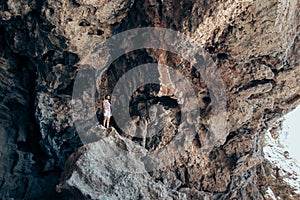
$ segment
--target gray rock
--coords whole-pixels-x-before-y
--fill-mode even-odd
[[[160,182],[155,182],[146,170],[144,164],[141,160],[141,157],[146,154],[147,150],[137,144],[126,138],[121,137],[114,129],[109,136],[103,138],[96,142],[84,146],[79,149],[78,152],[70,156],[66,164],[65,170],[62,176],[61,181],[57,186],[57,190],[59,191],[67,189],[80,191],[85,198],[86,199],[124,199],[128,200],[141,199],[186,199],[186,195],[169,189]]]

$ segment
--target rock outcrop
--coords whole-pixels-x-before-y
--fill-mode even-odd
[[[110,131],[101,126],[97,126],[97,132],[102,134],[104,137],[96,142],[88,144],[80,148],[76,154],[72,154],[69,158],[64,172],[62,176],[62,184],[57,186],[57,190],[60,191],[63,189],[79,188],[83,196],[92,199],[153,199],[182,199],[183,195],[176,191],[173,191],[167,187],[162,183],[157,182],[151,178],[145,169],[144,164],[141,159],[145,154],[145,150],[143,150],[141,146],[130,140],[122,137],[113,129]]]
[[[278,171],[265,157],[268,153],[264,152],[265,138],[280,118],[300,103],[299,28],[299,0],[237,1],[141,0],[100,0],[45,0],[41,1],[29,0],[23,1],[9,0],[0,2],[0,104],[1,142],[0,199],[66,198],[93,199],[152,199],[156,198],[175,199],[273,199],[272,194],[279,199],[300,199],[299,184],[290,185],[277,175]],[[126,52],[115,59],[105,70],[101,71],[107,54],[95,54],[103,42],[124,31],[144,27],[158,27],[180,32],[190,38],[202,48],[214,66],[213,70],[199,73],[185,55],[178,55],[163,48],[158,49],[144,48]],[[98,118],[101,124],[101,96],[111,94],[121,77],[136,67],[148,63],[160,63],[156,70],[136,70],[137,74],[153,74],[155,83],[140,87],[132,94],[125,89],[124,93],[131,96],[129,107],[130,123],[120,127],[116,118],[113,130],[105,130],[95,124],[79,123],[83,120]],[[206,81],[207,75],[213,80],[222,79],[222,93],[226,98],[225,112],[215,118],[213,106],[219,93],[212,91],[211,84]],[[74,98],[74,85],[83,68],[92,74],[100,69],[100,77],[87,76],[81,87],[94,89],[95,94],[84,93],[80,99]],[[197,99],[182,98],[177,90],[181,75],[191,83]],[[185,101],[189,105],[198,105],[199,117],[194,117],[194,112],[181,119],[186,110],[181,108]],[[212,127],[221,127],[215,119],[226,120],[226,127],[217,135]],[[152,123],[150,112],[153,106],[160,111]],[[188,130],[196,131],[192,138],[178,137],[180,132],[189,135]],[[133,39],[112,48],[131,47]],[[153,43],[165,37],[161,35],[152,39]],[[151,127],[159,127],[159,131],[150,132]],[[172,75],[172,69],[178,71],[180,75]],[[135,85],[135,81],[128,83],[128,88]],[[79,132],[85,132],[85,139]],[[220,76],[213,77],[216,71]]]

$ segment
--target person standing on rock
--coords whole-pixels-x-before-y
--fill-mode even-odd
[[[103,125],[107,128],[109,127],[110,119],[112,111],[111,110],[111,105],[109,101],[110,100],[110,96],[108,95],[106,95],[104,100],[103,103],[102,107],[103,107],[104,118]]]

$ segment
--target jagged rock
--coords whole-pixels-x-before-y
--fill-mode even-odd
[[[187,199],[184,194],[166,188],[162,183],[156,182],[153,180],[146,170],[141,158],[146,153],[146,149],[126,138],[122,137],[113,129],[107,137],[104,137],[98,141],[87,145],[79,149],[77,153],[70,156],[66,164],[66,169],[57,188],[58,192],[64,189],[74,190],[79,190],[85,199],[162,199]],[[101,130],[104,132],[107,130],[103,129]]]
[[[299,190],[300,175],[297,173],[300,168],[298,163],[294,159],[290,157],[286,148],[283,143],[283,138],[284,136],[281,130],[281,121],[279,121],[270,129],[268,131],[265,136],[265,144],[263,149],[265,158],[262,166],[265,171],[266,176],[265,176],[263,181],[270,183],[266,192],[266,199],[276,199],[277,196],[281,196],[286,199],[290,198],[290,194],[294,194],[298,198],[300,197]],[[278,133],[282,133],[281,137],[278,137]],[[293,187],[286,187],[286,183],[287,184]],[[285,188],[283,189],[279,189],[277,188]]]
[[[0,122],[1,138],[0,195],[2,199],[25,199],[44,198],[47,193],[50,199],[57,198],[69,199],[69,193],[56,194],[54,188],[63,169],[65,175],[72,175],[71,178],[64,176],[60,187],[67,191],[78,194],[78,190],[87,198],[87,191],[91,191],[95,198],[107,194],[112,190],[104,187],[99,193],[88,187],[100,180],[85,181],[89,174],[76,173],[79,169],[88,170],[96,176],[93,167],[111,167],[108,163],[96,163],[87,156],[100,148],[99,144],[110,141],[116,147],[138,148],[149,152],[162,150],[169,145],[169,149],[150,162],[139,157],[130,157],[147,173],[139,174],[127,174],[107,168],[104,181],[110,181],[112,176],[119,175],[124,179],[116,179],[116,184],[110,183],[109,186],[117,186],[113,193],[125,196],[128,191],[133,195],[140,193],[146,198],[148,194],[160,194],[166,198],[207,199],[267,199],[273,197],[284,199],[299,199],[299,184],[289,185],[276,173],[289,171],[275,168],[274,163],[264,160],[265,135],[281,117],[300,103],[299,32],[299,0],[239,1],[200,1],[178,0],[174,1],[134,0],[103,1],[85,0],[45,0],[41,1],[29,0],[24,1],[2,0],[0,4]],[[95,89],[95,94],[84,93],[80,98],[72,98],[74,82],[80,70],[84,69],[92,71],[99,68],[107,58],[100,55],[92,56],[100,43],[114,35],[130,29],[150,26],[169,28],[189,36],[202,47],[213,61],[222,79],[226,96],[226,112],[219,114],[216,119],[226,118],[227,126],[220,134],[212,136],[210,125],[212,118],[212,104],[214,97],[201,73],[196,72],[192,65],[182,57],[162,49],[141,49],[126,53],[115,60],[99,79],[93,80],[93,76],[84,77],[98,83],[95,85],[85,85],[88,81],[82,83],[85,87]],[[129,109],[132,120],[121,130],[112,122],[122,137],[115,132],[106,131],[96,123],[79,124],[82,119],[94,119],[96,112],[101,122],[101,110],[99,109],[102,96],[112,92],[119,79],[130,70],[145,63],[158,63],[167,65],[179,72],[193,84],[201,116],[195,119],[192,112],[180,125],[181,101],[182,92],[176,93],[176,78],[170,78],[170,71],[159,66],[155,79],[159,84],[142,86],[134,91]],[[144,141],[139,136],[139,128],[149,119],[149,108],[160,103],[168,116],[165,127]],[[193,126],[196,133],[188,146],[178,149],[175,144],[185,144],[184,138],[176,137],[178,132],[189,134],[186,126]],[[74,168],[64,168],[66,159],[82,145],[92,141],[70,157],[68,164],[75,163]],[[127,188],[124,183],[132,184],[133,191]],[[132,41],[127,39],[126,43],[129,47]],[[211,79],[217,79],[211,72]],[[284,176],[294,177],[293,173]],[[194,98],[187,102],[196,102]],[[84,132],[83,138],[78,132]],[[93,164],[89,168],[85,163]],[[155,164],[163,166],[154,168]],[[94,94],[98,99],[93,101]],[[143,71],[150,74],[151,70]],[[135,85],[134,81],[127,84]],[[288,159],[282,155],[281,159]],[[179,96],[179,100],[173,96]]]

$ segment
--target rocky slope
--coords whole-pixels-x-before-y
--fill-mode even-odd
[[[272,194],[277,199],[299,199],[299,184],[289,186],[272,162],[264,157],[265,137],[281,117],[300,103],[299,30],[299,0],[238,1],[228,0],[223,1],[155,0],[100,0],[52,0],[34,1],[0,0],[0,33],[1,142],[0,195],[2,199],[43,199],[47,198],[76,199],[233,199],[273,199]],[[163,48],[141,48],[119,55],[95,81],[92,76],[83,77],[82,87],[94,89],[96,94],[85,94],[79,99],[74,98],[74,85],[82,68],[93,75],[96,69],[102,71],[107,54],[100,54],[99,45],[113,36],[128,30],[142,27],[160,27],[178,31],[191,39],[205,50],[203,61],[209,71],[198,72],[184,54],[178,55]],[[94,124],[80,123],[83,119],[101,119],[100,99],[105,94],[111,94],[121,77],[137,66],[155,62],[162,65],[155,68],[137,69],[135,79],[127,85],[136,85],[140,76],[152,74],[154,83],[136,88],[129,103],[130,123],[125,126],[118,124],[117,117],[121,111],[115,112],[116,121],[113,129],[106,130]],[[196,95],[196,100],[189,92],[185,100],[176,89],[181,83],[180,75],[187,79]],[[225,109],[216,118],[213,106],[219,94],[226,96]],[[200,115],[197,119],[192,113],[182,118],[188,111],[183,108],[197,106]],[[162,35],[156,35],[150,38],[154,46],[157,41],[171,42]],[[133,43],[130,39],[111,48],[125,47],[130,49]],[[188,134],[187,126],[196,133],[190,138],[180,138],[180,133]],[[209,80],[222,80],[213,91]],[[131,95],[130,87],[125,87],[123,94]],[[209,68],[207,61],[214,61],[213,69]],[[154,106],[156,114],[151,117],[150,112]],[[226,127],[217,123],[225,119]],[[153,127],[159,127],[159,131],[152,133]],[[83,107],[81,103],[88,103],[92,106]],[[172,69],[181,73],[173,75]],[[92,96],[97,96],[95,105]],[[86,134],[85,138],[80,137],[82,132]],[[188,141],[189,146],[181,145]],[[214,76],[216,70],[220,76]]]

